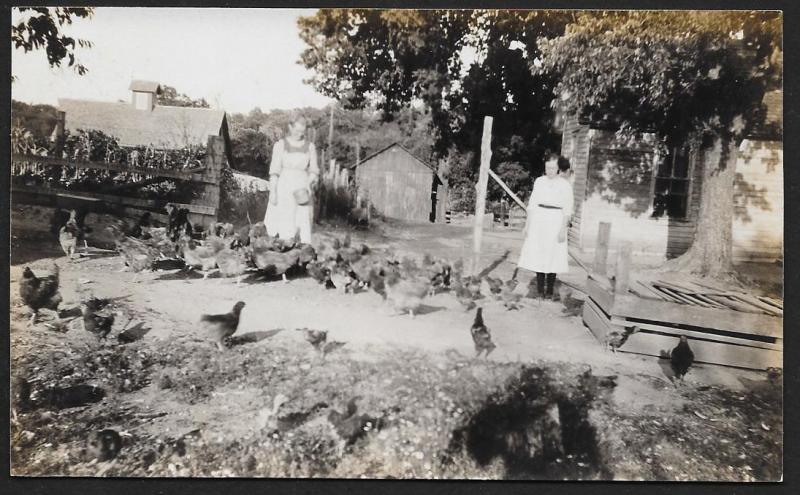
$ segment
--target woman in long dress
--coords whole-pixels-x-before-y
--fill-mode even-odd
[[[525,238],[518,264],[520,268],[536,272],[537,291],[540,298],[553,296],[556,274],[568,272],[568,257],[567,234],[568,224],[573,208],[573,197],[572,188],[568,180],[558,175],[558,155],[553,154],[549,156],[545,166],[545,174],[535,180],[527,211],[528,217],[525,229]]]
[[[299,233],[300,241],[304,243],[311,243],[311,229],[313,210],[311,198],[319,177],[319,171],[315,146],[305,138],[306,122],[304,118],[298,116],[290,123],[288,135],[277,142],[273,147],[272,158],[269,171],[270,178],[269,199],[264,221],[268,234],[289,240]]]

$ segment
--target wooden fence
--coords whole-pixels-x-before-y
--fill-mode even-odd
[[[80,206],[99,213],[107,212],[128,215],[134,215],[149,211],[154,219],[165,222],[164,206],[169,202],[165,200],[140,198],[117,194],[124,190],[135,189],[169,179],[189,181],[197,185],[200,190],[196,197],[184,202],[170,202],[178,207],[188,209],[190,222],[205,226],[217,220],[220,198],[221,171],[227,164],[223,137],[209,136],[206,155],[202,167],[183,170],[163,169],[148,167],[131,166],[123,163],[109,162],[77,161],[62,158],[20,154],[12,154],[12,164],[25,162],[33,166],[52,167],[52,166],[135,174],[139,176],[136,181],[109,186],[99,191],[84,191],[50,187],[15,185],[11,187],[12,203],[67,208]]]

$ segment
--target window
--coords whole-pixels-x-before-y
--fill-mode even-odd
[[[659,162],[656,173],[654,188],[653,217],[667,216],[671,218],[683,219],[687,217],[689,201],[691,176],[691,154],[688,146],[673,148],[667,156]]]

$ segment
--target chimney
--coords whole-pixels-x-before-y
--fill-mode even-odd
[[[129,88],[132,92],[131,101],[132,105],[138,110],[152,111],[156,103],[156,96],[161,93],[161,89],[158,83],[149,81],[133,80]]]

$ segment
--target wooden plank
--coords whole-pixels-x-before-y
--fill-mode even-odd
[[[659,288],[664,292],[672,295],[681,301],[686,304],[693,305],[697,305],[703,307],[713,307],[707,303],[682,292],[664,287]]]
[[[524,210],[526,210],[526,206],[522,200],[508,187],[502,179],[498,176],[489,168],[487,172],[491,178],[493,178],[516,203]]]
[[[614,292],[618,294],[624,294],[628,293],[631,260],[632,244],[630,241],[623,241],[619,250],[615,276],[615,283]]]
[[[595,251],[594,264],[594,271],[599,274],[606,275],[609,242],[610,236],[611,223],[607,222],[600,222],[599,224],[598,237]]]
[[[782,310],[783,308],[783,302],[766,296],[759,296],[759,299]]]
[[[596,280],[591,278],[587,278],[586,289],[587,295],[589,295],[590,299],[594,300],[604,312],[610,314],[614,304],[615,294],[608,288],[603,286]]]
[[[131,166],[118,162],[93,162],[80,160],[74,161],[62,158],[19,154],[12,154],[12,160],[25,161],[34,161],[42,165],[63,166],[74,168],[101,170],[170,178],[176,179],[189,180],[197,182],[209,182],[202,174],[197,172],[197,168],[191,169],[195,171],[182,171],[144,167]]]
[[[770,367],[783,367],[783,355],[781,351],[711,342],[694,340],[690,339],[689,343],[695,355],[695,361],[699,363],[706,363],[760,370],[764,370]],[[670,351],[678,342],[677,338],[643,332],[639,332],[631,335],[619,351],[661,357],[668,356]]]
[[[750,339],[720,335],[694,330],[665,326],[653,323],[636,322],[623,319],[616,317],[612,317],[610,321],[613,324],[621,326],[637,326],[643,331],[657,332],[669,335],[675,337],[682,335],[695,339],[702,339],[725,343],[733,345],[746,346],[781,351],[783,350],[783,339],[776,339],[775,343],[763,342]]]
[[[485,207],[490,165],[492,152],[491,147],[491,135],[493,120],[491,116],[485,116],[483,126],[483,134],[481,142],[481,157],[479,174],[476,189],[476,198],[475,213],[473,229],[473,253],[472,274],[477,273],[479,269],[479,260],[482,242],[483,226],[483,219],[485,212]]]
[[[616,294],[613,299],[613,305],[609,313],[615,316],[637,319],[667,321],[673,323],[733,332],[759,335],[777,338],[783,338],[783,319],[761,314],[738,312],[722,309],[697,307],[647,299],[643,299],[628,295]]]
[[[23,186],[12,186],[11,191],[17,193],[36,194],[72,198],[88,201],[100,201],[115,204],[119,204],[149,209],[159,209],[163,207],[166,202],[159,200],[154,200],[120,196],[92,192],[76,191],[51,188],[34,188]],[[216,215],[216,208],[207,206],[181,203],[171,203],[180,207],[188,209],[191,213],[195,213],[205,215]]]
[[[671,300],[670,297],[659,291],[654,288],[648,284],[645,283],[640,280],[637,280],[633,283],[643,288],[651,294],[651,299],[662,300]]]
[[[783,316],[783,311],[778,309],[771,305],[765,303],[750,294],[744,293],[732,295],[733,297],[762,310],[762,311],[775,316]]]
[[[734,299],[729,296],[709,295],[708,297],[713,300],[735,311],[738,311],[744,313],[762,314],[763,312],[757,308],[748,304],[743,303],[738,301]]]

